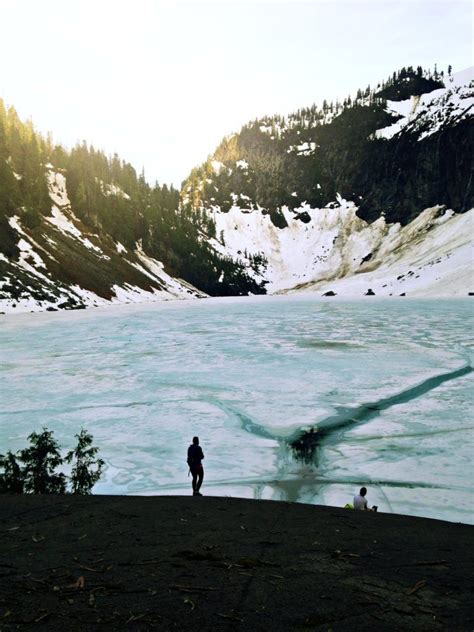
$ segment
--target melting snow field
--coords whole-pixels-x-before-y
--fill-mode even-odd
[[[1,377],[0,384],[0,452],[24,448],[28,434],[45,426],[52,430],[65,450],[70,448],[81,425],[91,431],[108,467],[95,493],[134,494],[189,494],[186,451],[193,434],[199,435],[205,455],[205,494],[276,499],[343,506],[363,483],[369,488],[369,503],[379,505],[379,510],[474,523],[472,460],[474,455],[473,382],[472,300],[468,299],[442,300],[367,297],[357,300],[278,296],[241,299],[213,299],[91,309],[86,311],[8,315],[0,318]],[[300,461],[286,443],[295,432],[319,426],[321,441],[310,462]]]

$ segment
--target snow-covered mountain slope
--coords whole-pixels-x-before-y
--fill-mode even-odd
[[[472,247],[474,196],[473,161],[474,69],[448,76],[408,66],[372,90],[358,91],[356,98],[304,108],[286,116],[274,115],[250,122],[239,131],[224,139],[205,163],[193,169],[180,191],[166,185],[150,187],[131,165],[82,143],[69,152],[41,137],[0,101],[0,178],[0,311],[67,309],[120,302],[299,291],[330,292],[348,296],[373,295],[457,296],[472,293]]]
[[[429,81],[412,73],[383,89],[401,100],[387,100],[374,92],[328,117],[307,119],[307,112],[294,117],[287,126],[285,118],[273,121],[271,127],[256,122],[223,142],[202,168],[194,172],[183,188],[183,203],[189,203],[215,222],[215,237],[209,242],[223,256],[243,261],[255,279],[265,284],[267,292],[312,291],[357,296],[375,293],[380,295],[455,296],[473,292],[473,223],[472,136],[474,117],[474,68],[446,77],[444,88],[441,80]]]
[[[422,95],[415,95],[408,99],[401,101],[387,101],[387,112],[398,115],[400,119],[390,126],[375,131],[375,137],[388,139],[401,132],[419,132],[418,140],[422,140],[438,131],[444,127],[455,124],[472,117],[474,106],[474,93],[471,85],[474,80],[474,67],[452,75],[447,79],[444,87]]]
[[[23,225],[18,216],[11,216],[8,223],[17,236],[18,257],[10,257],[0,254],[0,312],[36,311],[78,308],[111,304],[202,297],[206,295],[184,281],[171,277],[160,262],[146,255],[139,246],[133,251],[128,250],[121,243],[90,233],[85,225],[73,213],[67,193],[65,176],[50,166],[48,173],[48,187],[52,204],[50,215],[43,218],[39,226],[32,228]],[[112,190],[109,194],[123,194]]]
[[[378,295],[449,296],[465,295],[474,290],[474,209],[460,215],[439,206],[426,209],[409,225],[387,224],[383,216],[371,224],[356,216],[357,206],[340,198],[328,208],[315,209],[305,206],[291,211],[287,208],[281,209],[288,227],[282,229],[275,226],[268,215],[234,207],[226,214],[214,209],[217,234],[221,236],[222,242],[212,241],[215,248],[228,255],[245,261],[250,273],[265,282],[268,293],[284,293],[290,291],[312,291],[323,293],[330,291],[346,296],[360,296],[373,292]]]

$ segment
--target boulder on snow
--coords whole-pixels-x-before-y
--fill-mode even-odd
[[[336,296],[336,293],[333,291],[329,291],[325,293],[321,296],[326,297],[331,297]]]
[[[311,217],[307,211],[303,211],[299,213],[298,212],[295,216],[295,219],[302,221],[303,223],[307,223],[311,222]]]

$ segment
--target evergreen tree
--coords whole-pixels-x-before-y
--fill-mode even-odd
[[[71,475],[71,490],[73,494],[79,494],[86,495],[90,494],[93,486],[100,479],[105,462],[101,459],[96,458],[99,448],[92,446],[93,437],[82,428],[81,431],[76,437],[78,441],[76,448],[68,452],[65,460],[69,463],[74,462]]]
[[[64,463],[60,453],[60,447],[53,437],[53,433],[44,428],[42,433],[32,433],[28,438],[31,446],[14,454],[9,450],[6,455],[0,455],[0,481],[0,493],[62,494],[66,492],[66,482],[67,478],[64,473],[57,473],[55,469]],[[96,459],[98,448],[92,446],[93,437],[82,429],[76,437],[78,441],[77,446],[66,455],[66,462],[74,462],[70,479],[72,494],[90,494],[93,486],[100,478],[104,464],[103,459]]]
[[[16,493],[20,494],[23,493],[24,487],[24,476],[20,464],[19,464],[16,456],[10,451],[8,451],[5,456],[0,454],[0,466],[3,470],[3,473],[0,473],[0,493]]]
[[[30,447],[25,449],[20,452],[20,459],[24,465],[24,489],[26,493],[42,494],[57,493],[64,493],[66,489],[66,476],[62,473],[56,473],[56,468],[62,464],[63,460],[60,454],[59,445],[53,437],[53,432],[43,428],[43,432],[39,433],[33,432],[28,438],[30,442]]]

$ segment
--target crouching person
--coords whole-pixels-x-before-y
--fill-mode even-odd
[[[376,512],[378,508],[376,505],[369,509],[367,498],[366,500],[367,489],[366,487],[362,487],[359,492],[359,494],[355,495],[353,501],[353,508],[357,510],[373,511]]]

